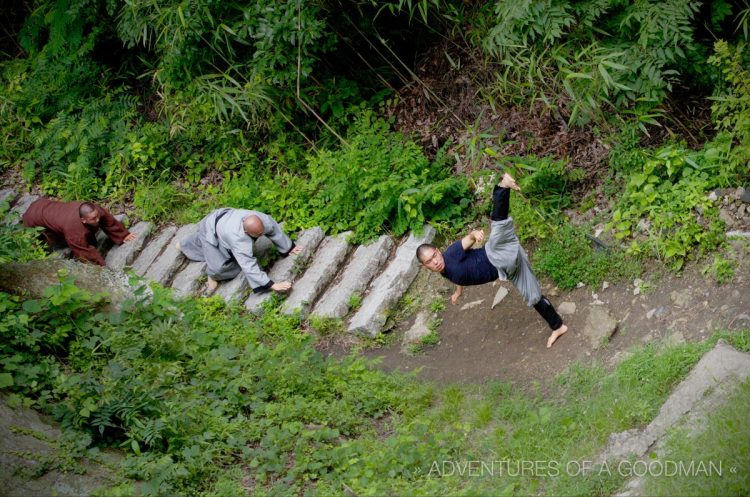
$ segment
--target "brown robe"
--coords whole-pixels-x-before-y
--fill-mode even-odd
[[[23,224],[28,227],[45,227],[43,234],[51,246],[62,246],[67,245],[71,250],[75,258],[105,266],[105,260],[97,249],[96,234],[100,227],[116,246],[122,244],[129,231],[106,209],[98,205],[94,204],[100,216],[99,226],[95,227],[83,224],[79,212],[80,205],[84,202],[59,202],[44,197],[34,201],[22,217]]]

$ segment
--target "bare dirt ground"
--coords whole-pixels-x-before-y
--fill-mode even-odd
[[[517,291],[507,282],[465,288],[463,298],[453,306],[448,298],[454,286],[436,274],[423,270],[410,291],[412,298],[421,301],[421,306],[428,314],[432,302],[440,298],[446,308],[432,315],[443,320],[438,328],[439,344],[423,346],[416,354],[404,341],[404,335],[414,322],[414,314],[394,328],[386,346],[365,349],[362,354],[370,358],[380,358],[380,367],[385,370],[417,371],[420,378],[440,383],[482,383],[488,381],[510,381],[529,388],[538,383],[544,389],[554,377],[576,362],[590,363],[594,361],[610,367],[626,357],[629,350],[649,342],[674,343],[703,340],[719,329],[733,331],[750,327],[750,243],[738,239],[726,252],[735,262],[735,276],[732,282],[719,285],[710,275],[701,273],[710,260],[691,263],[681,274],[659,271],[657,267],[646,268],[637,292],[632,280],[610,283],[606,289],[583,287],[567,292],[558,292],[551,283],[542,279],[543,289],[558,309],[562,303],[575,304],[575,312],[563,316],[570,330],[549,350],[545,347],[549,329],[533,308],[526,307]],[[583,333],[590,310],[597,306],[606,309],[619,324],[612,338],[595,347]],[[507,286],[509,293],[495,309],[490,308],[500,284]],[[326,352],[338,355],[346,352],[349,347],[330,347]]]

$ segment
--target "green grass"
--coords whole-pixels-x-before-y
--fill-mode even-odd
[[[640,273],[639,263],[634,257],[625,255],[622,251],[611,249],[607,251],[596,251],[591,245],[585,234],[584,228],[577,227],[572,225],[564,225],[550,237],[542,241],[533,255],[533,267],[542,273],[548,275],[560,289],[573,289],[580,281],[592,287],[598,287],[604,280],[615,281],[619,279],[632,278]]]
[[[655,496],[730,496],[750,494],[750,425],[747,416],[750,411],[750,381],[744,381],[736,390],[725,405],[707,416],[706,427],[700,434],[692,436],[684,430],[675,430],[669,437],[665,456],[659,458],[647,478],[645,486],[645,494]],[[675,470],[681,467],[685,470]],[[659,468],[664,468],[663,473]]]
[[[530,394],[510,384],[432,386],[404,376],[383,373],[361,358],[332,359],[319,354],[297,318],[282,315],[270,304],[262,317],[247,316],[218,298],[175,300],[157,286],[153,301],[109,315],[99,311],[97,298],[79,290],[66,278],[59,287],[51,287],[44,299],[25,302],[0,292],[0,356],[8,398],[47,410],[82,441],[81,451],[91,446],[115,446],[127,452],[123,475],[145,481],[144,494],[230,495],[240,490],[248,473],[254,495],[340,495],[350,489],[355,495],[608,495],[623,483],[620,475],[579,474],[575,471],[599,452],[611,433],[644,426],[651,421],[670,392],[720,335],[742,350],[750,350],[750,331],[718,334],[708,342],[663,348],[647,344],[610,372],[599,366],[575,364],[559,376],[545,397],[535,387]],[[505,472],[482,473],[478,464],[505,460]],[[521,472],[507,470],[536,461],[541,464]],[[125,480],[121,492],[133,491]]]

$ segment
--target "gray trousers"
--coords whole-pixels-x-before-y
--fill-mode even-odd
[[[509,217],[504,220],[491,222],[491,232],[485,248],[489,260],[498,270],[500,279],[506,279],[511,281],[521,294],[528,306],[534,306],[539,302],[542,296],[540,285],[531,268],[529,260],[514,231],[513,219]]]
[[[180,240],[181,250],[187,258],[193,261],[206,261],[206,274],[216,281],[231,280],[241,272],[241,268],[230,252],[219,246],[212,245],[204,240],[205,233],[200,230],[181,241]]]

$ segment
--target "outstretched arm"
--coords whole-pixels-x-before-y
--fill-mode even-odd
[[[484,234],[483,230],[473,230],[461,240],[461,244],[464,250],[464,251],[468,250],[473,247],[474,243],[480,242],[484,240]]]

